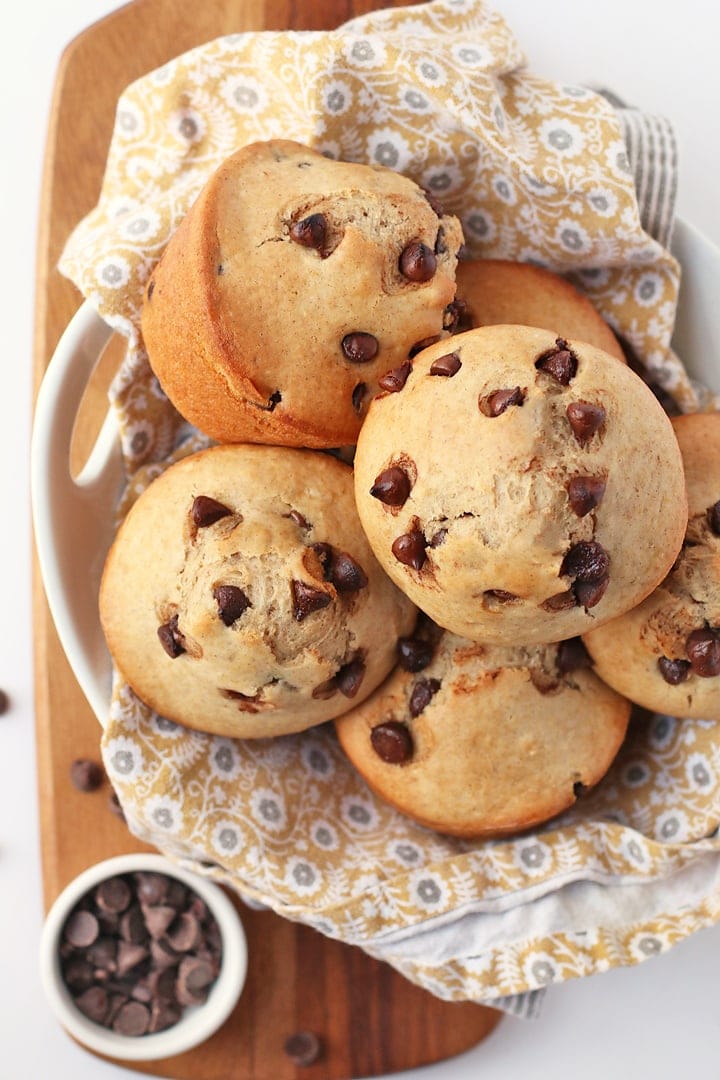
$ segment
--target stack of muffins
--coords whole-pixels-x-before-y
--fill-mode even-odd
[[[151,366],[179,413],[218,444],[172,465],[148,486],[126,517],[108,556],[100,596],[101,619],[112,658],[127,683],[153,710],[186,726],[239,738],[279,736],[332,720],[347,756],[377,793],[413,819],[442,832],[465,837],[497,836],[526,829],[562,811],[603,777],[625,737],[632,702],[684,716],[720,717],[720,418],[706,415],[669,420],[653,393],[626,364],[618,341],[588,300],[557,275],[534,267],[493,261],[459,263],[461,225],[412,181],[386,169],[336,162],[296,143],[276,140],[246,146],[217,169],[172,239],[147,284],[141,327]]]

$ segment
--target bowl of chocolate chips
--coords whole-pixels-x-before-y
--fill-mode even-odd
[[[40,951],[42,983],[54,1012],[67,1031],[89,1049],[112,1058],[128,1060],[156,1060],[180,1053],[207,1040],[232,1012],[243,989],[247,965],[247,944],[242,924],[235,907],[219,886],[155,854],[135,854],[108,859],[84,871],[65,888],[49,911],[42,934]]]

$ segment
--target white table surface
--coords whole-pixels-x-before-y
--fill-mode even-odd
[[[58,59],[65,44],[82,29],[117,6],[114,0],[25,0],[6,9],[3,55],[0,65],[0,205],[3,245],[0,280],[3,309],[1,414],[7,449],[0,458],[3,523],[0,532],[3,601],[0,605],[0,685],[12,698],[12,708],[0,721],[0,1072],[2,1080],[122,1080],[138,1074],[103,1063],[77,1047],[57,1025],[44,1001],[37,975],[36,953],[42,919],[33,726],[28,457],[31,405],[31,358],[36,220],[48,108]],[[551,990],[539,1021],[504,1020],[487,1042],[449,1063],[404,1074],[410,1080],[544,1080],[608,1080],[720,1075],[720,926],[695,935],[672,950],[635,968],[618,970]],[[681,153],[678,211],[720,245],[720,137],[716,115],[720,100],[720,73],[713,7],[707,0],[655,1],[606,0],[600,5],[581,0],[496,0],[495,7],[507,17],[538,75],[604,84],[641,108],[666,114],[675,125]]]

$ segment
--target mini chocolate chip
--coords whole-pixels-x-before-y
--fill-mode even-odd
[[[610,562],[609,556],[603,547],[597,541],[580,541],[570,547],[563,559],[559,572],[559,576],[568,576],[576,580],[586,582],[597,581],[605,577],[608,573]]]
[[[462,365],[459,355],[456,353],[449,353],[433,361],[430,368],[429,375],[438,376],[452,377],[459,371]]]
[[[484,591],[483,596],[491,600],[494,600],[500,603],[509,603],[518,599],[517,595],[502,589],[490,589]]]
[[[690,671],[691,665],[689,661],[682,659],[672,659],[662,656],[657,661],[658,668],[664,680],[671,685],[677,685],[687,680]]]
[[[602,477],[580,476],[575,476],[567,483],[568,498],[573,512],[579,517],[583,517],[599,505],[604,495],[606,487],[606,482]]]
[[[435,335],[417,341],[410,349],[408,354],[411,360],[413,358],[426,349],[441,340],[441,335]]]
[[[549,612],[559,612],[577,606],[578,601],[573,589],[570,589],[554,595],[546,599],[541,605],[543,609]]]
[[[408,760],[413,754],[413,743],[411,734],[407,726],[397,721],[390,720],[380,724],[372,728],[370,736],[371,745],[373,749],[384,762],[391,764],[400,764]]]
[[[400,637],[397,642],[398,657],[400,666],[406,671],[416,673],[427,667],[432,660],[434,651],[432,643],[418,637],[411,636],[407,637]]]
[[[315,1033],[308,1031],[302,1031],[289,1036],[284,1042],[284,1052],[297,1067],[309,1067],[319,1060],[322,1054],[322,1043]]]
[[[481,412],[486,416],[493,418],[499,416],[512,406],[522,406],[526,394],[518,385],[516,387],[499,389],[479,398],[478,405]]]
[[[338,593],[349,593],[356,592],[366,587],[368,583],[368,579],[365,573],[358,563],[347,553],[333,551],[330,567],[330,575],[329,579],[335,587]]]
[[[569,347],[567,342],[561,338],[557,338],[554,347],[541,355],[535,362],[536,369],[546,373],[554,378],[562,385],[567,386],[577,373],[577,358]]]
[[[441,527],[432,537],[429,542],[429,546],[432,548],[436,548],[442,545],[447,537],[448,531],[447,527]]]
[[[414,718],[421,714],[441,687],[441,683],[438,679],[431,678],[427,679],[421,679],[416,682],[411,693],[409,700],[409,708],[410,716]]]
[[[78,759],[72,763],[70,771],[71,782],[78,791],[87,793],[97,790],[103,783],[105,775],[102,766],[96,762],[86,759]]]
[[[442,225],[440,225],[437,232],[434,247],[434,251],[435,255],[440,255],[446,253],[448,249],[447,248],[445,231]]]
[[[282,401],[282,393],[278,390],[274,390],[269,396],[266,404],[254,402],[252,404],[256,407],[264,411],[273,412],[278,404]]]
[[[716,631],[709,628],[693,630],[685,642],[686,653],[691,665],[693,673],[704,678],[720,675],[720,635]]]
[[[92,986],[75,998],[75,1004],[81,1012],[91,1020],[100,1024],[104,1023],[109,1011],[109,997],[107,992],[103,987]]]
[[[559,673],[564,675],[576,670],[590,667],[592,663],[591,659],[583,642],[579,636],[559,642],[557,647],[556,660],[556,666]]]
[[[251,605],[250,600],[241,588],[231,585],[218,585],[213,590],[213,597],[217,603],[219,616],[225,626],[229,627],[235,623]]]
[[[9,705],[9,698],[6,692],[2,689],[0,689],[0,715],[4,714],[8,711]]]
[[[292,224],[289,231],[291,239],[302,246],[319,251],[326,246],[327,224],[324,215],[320,213],[314,213],[303,219]]]
[[[292,520],[295,525],[304,530],[309,530],[311,526],[302,514],[296,510],[291,510],[288,514],[284,516]]]
[[[97,940],[99,933],[99,925],[97,917],[91,911],[77,910],[70,915],[63,928],[63,939],[76,948],[87,948]]]
[[[444,210],[441,204],[433,193],[428,189],[422,188],[423,193],[432,210],[433,210],[438,217],[444,217]]]
[[[178,627],[178,615],[174,614],[168,622],[158,627],[157,634],[162,646],[170,658],[176,658],[185,653],[184,638]]]
[[[378,386],[383,390],[390,393],[398,392],[403,389],[413,367],[411,361],[406,361],[401,365],[388,371],[378,379]]]
[[[341,667],[334,677],[334,680],[339,691],[346,697],[351,698],[356,695],[365,675],[366,668],[364,660],[360,654]]]
[[[425,540],[423,533],[419,529],[414,529],[408,533],[398,536],[393,543],[391,550],[397,561],[416,570],[420,570],[426,561]]]
[[[132,897],[131,889],[123,878],[115,876],[100,883],[95,892],[95,902],[102,911],[120,914],[129,907]]]
[[[437,261],[434,252],[426,245],[420,241],[413,241],[404,248],[399,259],[399,269],[401,274],[410,281],[418,283],[424,283],[432,279],[436,271]]]
[[[606,592],[609,582],[609,574],[600,578],[589,581],[576,581],[573,586],[573,591],[577,599],[579,605],[583,606],[586,612],[598,604]]]
[[[606,411],[602,405],[596,405],[588,402],[580,401],[571,403],[567,406],[566,413],[573,432],[578,442],[582,445],[586,444],[602,427],[606,418]]]
[[[150,1011],[146,1005],[138,1001],[129,1001],[120,1008],[112,1024],[112,1030],[122,1035],[135,1037],[143,1035],[148,1031],[150,1022]]]
[[[199,528],[208,527],[223,518],[232,514],[232,510],[225,505],[211,497],[203,495],[199,495],[194,499],[192,507],[191,514],[194,524]]]
[[[311,614],[328,606],[333,601],[330,593],[316,588],[302,581],[293,579],[291,583],[291,587],[294,617],[296,621],[301,622]]]
[[[720,535],[720,500],[707,509],[707,518],[710,529],[716,535]]]
[[[342,351],[346,358],[354,363],[365,363],[373,360],[379,349],[379,342],[374,336],[368,333],[358,331],[346,335],[342,340],[341,345]]]
[[[588,786],[581,781],[575,781],[573,785],[573,794],[576,800],[584,796],[588,789]]]
[[[356,414],[360,414],[367,391],[367,384],[363,382],[359,382],[353,389],[351,397],[353,409]]]
[[[368,493],[386,506],[399,507],[404,505],[410,493],[412,485],[410,477],[406,471],[399,466],[391,466],[379,473]]]
[[[443,329],[452,334],[457,331],[466,316],[467,310],[467,304],[462,300],[456,297],[445,309],[443,316]]]

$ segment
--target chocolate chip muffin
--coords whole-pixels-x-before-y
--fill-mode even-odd
[[[380,564],[421,609],[450,631],[487,644],[539,644],[573,637],[634,607],[666,576],[681,546],[688,517],[682,463],[672,425],[651,392],[630,369],[591,345],[558,339],[546,331],[516,325],[475,329],[424,350],[415,358],[398,389],[374,400],[358,441],[355,463],[356,498],[361,520]]]
[[[412,628],[416,610],[381,571],[361,530],[354,505],[351,468],[329,455],[292,449],[254,446],[220,446],[192,455],[171,466],[146,488],[123,522],[108,557],[101,585],[100,614],[108,646],[118,670],[140,698],[159,713],[188,727],[229,736],[253,738],[298,731],[338,715],[368,696],[394,667],[396,638]]]
[[[624,352],[613,332],[590,300],[565,279],[552,271],[531,264],[487,259],[461,261],[456,270],[457,300],[462,306],[460,329],[467,329],[484,325],[519,324],[546,329],[563,338],[587,342],[625,362]]]
[[[369,699],[334,723],[343,751],[377,794],[414,820],[442,832],[463,837],[492,837],[528,829],[562,812],[605,775],[624,738],[630,714],[630,703],[602,683],[589,669],[589,660],[579,639],[555,645],[516,647],[485,646],[445,632],[438,641],[427,629],[399,643],[400,667]]]
[[[689,521],[683,549],[671,571],[659,587],[639,606],[584,637],[599,676],[643,707],[672,715],[720,721],[720,414],[696,414],[672,419],[684,461],[689,507]]]
[[[414,182],[386,168],[337,162],[293,141],[273,140],[247,146],[228,158],[213,175],[172,238],[147,284],[141,329],[151,365],[167,395],[185,418],[216,440],[330,448],[354,443],[368,404],[385,372],[402,364],[421,342],[440,337],[454,320],[456,254],[463,241],[458,220],[445,214]]]

